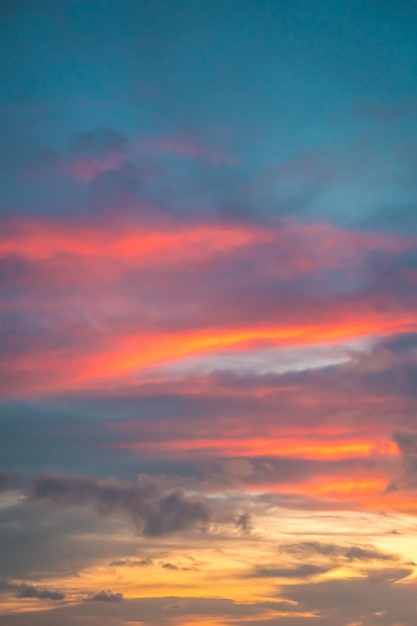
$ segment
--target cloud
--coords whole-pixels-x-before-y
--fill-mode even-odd
[[[93,506],[100,515],[107,515],[121,511],[129,514],[138,532],[149,537],[156,537],[190,529],[207,527],[214,517],[213,507],[205,500],[195,497],[188,497],[180,490],[163,493],[155,480],[145,475],[140,475],[135,483],[113,479],[101,480],[85,477],[71,477],[55,475],[45,475],[34,479],[30,487],[28,501],[32,503],[46,502],[58,506],[82,505]]]
[[[417,349],[417,333],[409,332],[402,332],[404,333],[394,334],[382,340],[380,345],[385,348],[392,352],[406,355],[411,353]]]
[[[68,155],[62,155],[62,163],[58,166],[61,170],[77,179],[84,181],[89,181],[94,179],[101,174],[110,170],[117,170],[123,167],[128,157],[128,151],[129,143],[126,136],[112,129],[106,128],[99,128],[95,130],[77,135],[69,151]]]
[[[176,163],[184,160],[192,161],[196,164],[207,164],[213,166],[233,166],[237,164],[237,159],[224,151],[207,146],[194,138],[182,136],[149,136],[130,138],[110,128],[98,128],[89,132],[77,135],[68,151],[56,156],[55,163],[56,171],[81,182],[90,183],[93,202],[102,201],[101,213],[105,205],[114,209],[117,192],[130,192],[133,201],[146,197],[152,191],[142,183],[148,183],[160,174],[174,168]],[[126,172],[131,174],[127,185]],[[167,158],[171,166],[167,169],[166,163]]]
[[[417,433],[413,432],[398,432],[393,434],[393,439],[397,445],[400,451],[404,456],[411,457],[417,456]]]
[[[43,590],[35,587],[31,585],[26,585],[21,585],[15,597],[22,598],[30,598],[45,599],[55,601],[63,600],[66,595],[61,592],[52,591],[48,590]]]
[[[107,217],[100,219],[8,219],[0,223],[0,270],[5,274],[1,292],[8,307],[0,310],[4,345],[0,366],[4,394],[73,390],[97,386],[101,380],[122,379],[161,365],[174,364],[188,357],[233,354],[269,348],[303,347],[401,331],[406,326],[413,329],[415,243],[412,239],[338,229],[328,224],[304,224],[289,220],[269,227],[248,223],[209,221],[188,223],[166,218],[140,219]],[[412,386],[403,375],[404,389],[411,393]]]
[[[145,567],[153,565],[153,560],[148,558],[146,559],[137,559],[123,558],[121,559],[117,559],[109,563],[109,566],[118,567]]]
[[[0,500],[0,551],[2,555],[0,562],[0,579],[19,581],[31,581],[35,584],[45,584],[49,589],[52,579],[61,581],[95,565],[107,563],[121,558],[127,554],[137,555],[138,539],[123,515],[100,516],[92,514],[91,508],[71,507],[66,508],[40,505],[35,506],[26,504],[22,493],[17,501],[15,497],[10,505],[4,499]]]
[[[236,522],[235,520],[235,525],[239,528],[245,533],[247,533],[251,531],[252,527],[252,520],[250,514],[246,513],[243,513],[237,517]]]
[[[82,133],[76,136],[71,147],[71,152],[82,157],[101,158],[122,153],[127,150],[129,142],[128,138],[123,134],[111,128],[100,127],[92,131]]]
[[[10,490],[14,489],[20,485],[21,479],[20,474],[16,472],[0,472],[0,493]]]
[[[281,588],[282,597],[298,603],[299,609],[318,613],[326,624],[332,624],[336,626],[354,623],[382,624],[386,626],[390,626],[399,622],[411,626],[415,623],[416,614],[414,598],[415,584],[400,584],[399,581],[411,573],[409,569],[382,569],[377,572],[361,578],[341,579],[330,580],[306,584],[293,584]],[[382,616],[376,621],[376,615]]]
[[[91,596],[86,598],[85,597],[85,601],[96,602],[119,602],[123,600],[123,593],[114,593],[107,591],[101,591]]]
[[[393,480],[386,486],[386,494],[392,494],[399,490],[413,490],[417,489],[417,433],[408,431],[398,431],[393,434],[393,440],[397,446],[401,456],[401,468],[397,473]]]
[[[245,575],[245,577],[254,578],[276,578],[291,579],[308,578],[316,575],[323,574],[333,569],[333,567],[329,567],[311,564],[305,564],[294,567],[277,567],[272,565],[270,566],[258,566],[249,573]]]
[[[113,626],[122,622],[133,626],[139,619],[141,624],[157,626],[167,626],[178,621],[186,623],[200,617],[211,622],[222,621],[226,618],[246,621],[251,616],[262,615],[265,610],[264,603],[248,602],[236,602],[227,598],[181,597],[163,597],[139,598],[135,599],[125,598],[121,601],[110,602],[102,601],[85,601],[75,605],[68,605],[64,607],[54,607],[46,612],[31,612],[9,613],[5,615],[0,615],[0,626],[59,626],[72,626],[76,624],[86,622],[99,623],[104,626]],[[286,607],[290,613],[293,607],[288,603],[277,603],[271,602],[277,609]]]
[[[183,600],[179,600],[174,602],[173,602],[166,605],[162,607],[162,611],[166,612],[173,611],[181,611],[181,610],[186,608],[188,603]]]
[[[280,551],[303,559],[313,556],[334,557],[343,559],[349,562],[356,561],[389,561],[396,560],[396,557],[390,554],[382,553],[372,547],[352,546],[343,546],[332,543],[326,543],[310,541],[308,542],[303,542],[287,544],[280,547]]]
[[[51,590],[38,587],[24,583],[12,583],[5,581],[0,581],[0,592],[13,593],[16,598],[23,599],[34,599],[43,600],[60,601],[65,599],[65,594],[61,592]]]

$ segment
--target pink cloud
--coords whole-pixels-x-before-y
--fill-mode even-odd
[[[157,226],[130,221],[32,220],[4,221],[0,224],[0,255],[4,258],[3,311],[27,311],[31,314],[16,316],[31,328],[39,318],[47,331],[34,343],[28,336],[20,350],[19,331],[10,350],[0,361],[8,378],[7,388],[56,389],[94,386],[100,380],[126,377],[161,363],[175,362],[188,356],[271,346],[305,346],[415,329],[417,322],[411,300],[398,299],[392,280],[377,292],[366,288],[366,282],[355,283],[363,274],[362,262],[375,252],[396,263],[415,242],[379,234],[343,231],[326,224],[303,224],[292,222],[273,227],[225,223],[185,224],[167,220]],[[354,279],[347,289],[342,289],[352,273]]]
[[[122,155],[116,155],[103,159],[92,158],[86,157],[72,162],[65,168],[65,172],[76,179],[83,181],[88,181],[92,180],[104,172],[118,169],[122,166],[124,159]]]
[[[182,137],[146,136],[133,142],[130,148],[113,152],[105,157],[91,157],[87,156],[74,159],[59,169],[67,175],[81,181],[91,181],[104,172],[120,169],[128,160],[134,160],[146,161],[150,159],[154,160],[165,156],[210,163],[217,166],[224,165],[233,166],[239,163],[235,157],[221,150],[206,146],[192,138]]]

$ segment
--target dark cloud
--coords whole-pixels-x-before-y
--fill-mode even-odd
[[[186,602],[182,600],[178,600],[178,601],[170,603],[164,606],[162,609],[165,612],[176,611],[180,611],[185,608],[186,608],[187,604]]]
[[[388,561],[395,560],[395,556],[379,552],[372,547],[350,546],[343,546],[332,543],[310,542],[301,542],[299,543],[294,543],[281,546],[280,551],[301,558],[306,558],[314,556],[333,557],[339,557],[350,562],[353,561]]]
[[[393,434],[393,439],[397,445],[400,451],[404,456],[408,456],[412,457],[417,456],[417,433],[411,432],[398,432]]]
[[[213,510],[209,503],[202,499],[188,497],[180,490],[163,493],[155,480],[145,475],[140,475],[136,483],[119,481],[115,479],[100,480],[86,477],[68,477],[56,475],[46,475],[34,479],[31,484],[28,500],[33,503],[47,502],[56,506],[83,505],[93,506],[99,514],[106,515],[119,511],[128,513],[139,532],[146,536],[156,537],[197,527],[206,527],[213,518]]]
[[[52,581],[57,577],[61,580],[65,577],[77,576],[84,569],[119,559],[129,554],[138,555],[138,537],[132,532],[126,532],[126,520],[118,515],[104,516],[92,515],[89,508],[74,507],[28,506],[22,497],[0,507],[0,579],[29,580],[36,584]]]
[[[415,589],[415,584],[395,584],[411,573],[411,569],[382,569],[364,578],[355,578],[344,580],[331,580],[305,584],[295,584],[285,587],[282,594],[284,598],[298,603],[299,610],[306,611],[316,611],[322,616],[325,624],[343,625],[357,622],[389,626],[393,624],[402,623],[411,626],[415,623],[417,613],[414,599]]]
[[[104,211],[113,212],[115,206],[120,206],[120,210],[138,211],[139,214],[143,208],[139,202],[139,196],[144,194],[144,190],[141,178],[141,170],[134,164],[127,162],[115,169],[105,170],[94,179],[89,187],[88,197],[91,208],[101,215]]]
[[[65,594],[61,592],[37,587],[24,583],[12,583],[5,581],[0,581],[0,592],[11,593],[17,598],[24,599],[33,599],[57,601],[64,600],[65,598]]]
[[[0,493],[6,491],[17,488],[20,484],[21,480],[20,474],[16,472],[0,472]]]
[[[115,153],[122,153],[126,150],[128,143],[128,138],[123,134],[111,128],[97,128],[97,129],[77,135],[74,140],[71,150],[79,156],[98,157],[106,157]]]
[[[393,434],[393,439],[396,444],[401,455],[401,469],[394,478],[387,486],[385,492],[388,493],[402,489],[417,489],[417,433],[408,431],[399,431]]]
[[[85,599],[85,601],[96,602],[119,602],[123,600],[123,593],[114,593],[107,591],[101,591]]]
[[[137,559],[123,558],[121,559],[117,559],[109,563],[109,566],[120,567],[144,567],[151,566],[153,563],[152,559],[146,558],[148,559]]]
[[[250,514],[246,513],[242,513],[244,514],[239,515],[236,520],[235,522],[236,526],[246,533],[249,532],[252,528],[252,522]]]
[[[294,567],[259,566],[245,576],[251,578],[278,578],[293,579],[308,578],[316,575],[323,574],[334,568],[311,564],[304,564]]]
[[[31,585],[21,585],[19,590],[16,595],[16,597],[21,598],[31,598],[44,599],[56,601],[61,600],[65,598],[65,594],[61,592],[52,591],[48,590],[42,590]]]
[[[140,598],[136,599],[124,598],[122,602],[90,601],[85,601],[75,605],[63,607],[54,607],[46,612],[32,612],[0,614],[0,626],[7,626],[65,626],[71,626],[85,622],[98,623],[103,626],[118,626],[125,622],[136,622],[139,618],[141,623],[155,626],[165,626],[171,624],[173,619],[182,623],[201,616],[214,622],[234,618],[245,621],[251,616],[256,616],[263,613],[264,608],[270,608],[269,604],[278,610],[287,609],[290,613],[295,609],[288,603],[284,602],[258,603],[244,602],[240,603],[226,598],[201,598],[177,597]]]
[[[411,332],[404,332],[406,333],[395,334],[381,341],[380,344],[382,346],[393,352],[402,353],[408,353],[412,351],[417,349],[417,333]]]
[[[175,564],[168,562],[164,563],[163,563],[161,567],[168,570],[172,570],[174,571],[180,569]]]

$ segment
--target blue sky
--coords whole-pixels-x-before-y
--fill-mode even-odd
[[[254,217],[267,218],[293,211],[315,220],[320,214],[340,222],[369,226],[369,220],[393,226],[395,210],[408,213],[416,192],[413,178],[416,104],[415,55],[416,8],[409,2],[322,2],[318,5],[304,2],[174,2],[63,2],[13,3],[5,9],[0,31],[6,61],[1,69],[3,120],[3,157],[6,167],[2,211],[41,212],[71,211],[69,202],[59,201],[60,188],[72,200],[73,211],[87,210],[88,194],[63,180],[28,180],[21,168],[38,169],[50,159],[67,154],[80,134],[110,130],[125,136],[128,142],[144,136],[185,136],[231,156],[237,162],[227,173],[207,164],[176,163],[176,183],[154,184],[161,204],[168,211],[186,202],[190,214],[202,208],[217,213],[234,213],[236,204],[247,204],[246,211]],[[278,167],[292,163],[292,181],[283,181]],[[145,193],[136,174],[132,174],[139,198]]]

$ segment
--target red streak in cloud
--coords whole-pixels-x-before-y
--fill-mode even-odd
[[[192,355],[213,354],[227,350],[239,351],[266,341],[277,346],[304,346],[372,335],[376,333],[382,335],[417,328],[416,319],[405,313],[401,316],[395,311],[390,314],[368,312],[368,317],[359,310],[346,319],[335,320],[334,324],[286,326],[262,328],[200,330],[193,332],[125,335],[116,328],[108,330],[99,342],[86,349],[82,344],[72,349],[39,349],[37,356],[16,356],[7,362],[7,372],[15,378],[16,382],[7,384],[7,389],[12,394],[14,383],[22,394],[26,388],[30,393],[93,388],[111,380],[122,382],[130,374],[142,372],[145,381],[149,368],[177,361]]]
[[[136,224],[106,224],[101,227],[86,223],[73,223],[72,225],[55,222],[25,220],[5,223],[0,231],[0,256],[15,255],[31,260],[45,260],[60,255],[73,255],[79,257],[125,260],[129,259],[139,263],[141,259],[154,255],[158,261],[164,260],[171,261],[178,256],[187,259],[223,254],[251,242],[271,241],[274,237],[271,233],[260,228],[220,225],[212,224],[192,226],[166,224],[158,228],[153,228]]]
[[[251,492],[262,492],[285,496],[293,500],[301,499],[306,505],[323,510],[346,507],[350,509],[363,510],[387,509],[398,510],[417,511],[417,504],[412,502],[410,497],[402,495],[384,493],[390,481],[388,466],[399,456],[396,445],[387,438],[381,438],[377,443],[371,434],[368,439],[351,431],[350,437],[339,440],[328,436],[323,432],[319,437],[312,433],[295,431],[291,435],[283,436],[266,431],[263,437],[254,438],[250,437],[237,439],[227,438],[215,438],[181,440],[173,439],[169,441],[127,442],[111,446],[142,454],[148,454],[154,458],[184,458],[199,459],[206,454],[209,459],[217,458],[234,459],[253,458],[264,459],[264,464],[268,465],[268,459],[279,458],[328,462],[335,461],[366,459],[372,458],[375,462],[375,467],[353,465],[347,475],[343,472],[334,473],[334,468],[324,463],[319,474],[304,478],[298,477],[295,482],[293,476],[286,477],[282,471],[277,482],[272,475],[269,481],[260,483],[256,473],[249,472],[243,477],[238,477],[239,488]],[[229,488],[236,489],[236,484],[232,481]],[[227,490],[227,484],[222,484],[222,489]]]
[[[417,513],[417,503],[412,501],[410,497],[400,498],[384,493],[388,480],[387,476],[376,472],[371,472],[345,477],[328,474],[292,484],[265,485],[261,484],[247,486],[248,491],[271,493],[288,499],[289,505],[299,502],[298,508],[303,508],[326,511],[331,510],[383,511],[388,510],[399,512]]]
[[[395,306],[382,308],[359,298],[344,305],[337,296],[329,301],[326,311],[296,310],[297,303],[289,301],[284,312],[264,311],[265,324],[248,322],[231,300],[225,307],[228,320],[219,319],[215,304],[209,313],[198,311],[192,286],[199,287],[198,271],[211,261],[221,257],[222,263],[210,276],[213,283],[212,292],[216,297],[216,281],[229,260],[233,258],[232,272],[242,266],[257,267],[250,276],[252,283],[264,273],[272,278],[320,275],[340,266],[349,269],[373,250],[393,254],[408,248],[410,241],[384,235],[342,231],[325,224],[304,225],[293,222],[274,228],[219,223],[184,225],[165,219],[158,227],[126,221],[99,223],[86,220],[66,223],[50,220],[4,220],[0,225],[0,256],[22,258],[37,268],[35,275],[49,297],[48,303],[32,301],[25,303],[27,309],[44,311],[47,305],[55,312],[59,332],[69,332],[68,349],[36,345],[38,349],[30,354],[13,354],[6,364],[9,375],[19,378],[21,390],[27,384],[34,390],[54,390],[84,388],[106,379],[123,377],[127,374],[192,356],[256,347],[264,342],[277,346],[305,346],[378,334],[382,335],[417,329],[417,320],[413,311],[400,310]],[[158,322],[158,315],[149,314],[153,324],[141,325],[141,293],[135,293],[135,283],[119,297],[115,288],[119,273],[123,279],[123,270],[150,266],[156,267],[152,285],[145,286],[143,308],[158,313],[165,307],[168,323]],[[170,332],[169,301],[175,309],[176,299],[184,297],[189,322],[195,309],[199,315],[193,329]],[[72,327],[58,324],[80,295],[81,321]],[[197,277],[190,287],[180,265],[188,268],[192,262]],[[54,297],[60,281],[65,282],[70,276],[72,280],[69,296],[62,290]],[[137,313],[137,332],[132,331]],[[129,321],[127,329],[123,323],[125,314]],[[63,266],[53,261],[65,258]],[[204,285],[199,294],[205,295]],[[163,269],[171,270],[165,276]]]
[[[160,453],[164,455],[171,453],[176,456],[184,452],[191,453],[195,452],[198,456],[202,453],[219,456],[270,457],[277,457],[319,460],[337,460],[353,458],[366,458],[372,456],[397,456],[398,452],[395,443],[387,440],[376,443],[374,439],[369,440],[357,438],[353,435],[351,441],[340,441],[328,439],[324,436],[319,441],[313,441],[311,437],[294,434],[290,437],[283,437],[278,434],[265,433],[265,437],[235,439],[227,438],[215,439],[208,437],[204,439],[175,439],[168,441],[141,441],[118,444],[113,446],[130,450],[136,450],[154,455]]]
[[[216,223],[189,225],[175,223],[167,220],[155,227],[121,220],[117,222],[95,223],[91,221],[74,221],[65,223],[52,220],[27,220],[3,220],[0,224],[0,256],[15,255],[31,260],[44,260],[60,255],[68,255],[138,261],[143,257],[154,255],[161,261],[170,263],[179,255],[184,259],[203,258],[232,252],[238,248],[243,248],[249,254],[254,252],[246,246],[255,245],[263,246],[255,249],[258,256],[266,250],[265,245],[271,245],[273,250],[281,252],[280,264],[296,273],[310,272],[338,267],[359,260],[374,249],[393,254],[406,249],[413,241],[391,236],[340,230],[327,224],[305,224],[289,222],[275,228],[267,228],[259,226]]]
[[[271,493],[278,495],[290,496],[290,501],[296,502],[298,497],[305,498],[305,504],[300,507],[310,506],[317,510],[324,510],[339,509],[369,511],[389,511],[417,515],[417,501],[413,492],[385,492],[390,477],[383,473],[375,471],[359,473],[347,477],[328,474],[291,484],[253,484],[245,486],[248,491]]]
[[[344,320],[335,320],[334,324],[287,326],[263,328],[231,329],[218,329],[149,336],[118,336],[108,343],[105,351],[86,358],[80,371],[79,380],[113,376],[180,359],[190,355],[208,354],[229,350],[237,350],[255,346],[257,342],[267,342],[282,346],[304,346],[368,336],[376,333],[384,335],[393,332],[398,332],[403,328],[417,328],[417,320],[406,313],[401,320],[397,313],[391,317],[375,313],[367,318],[359,311],[356,317]]]

